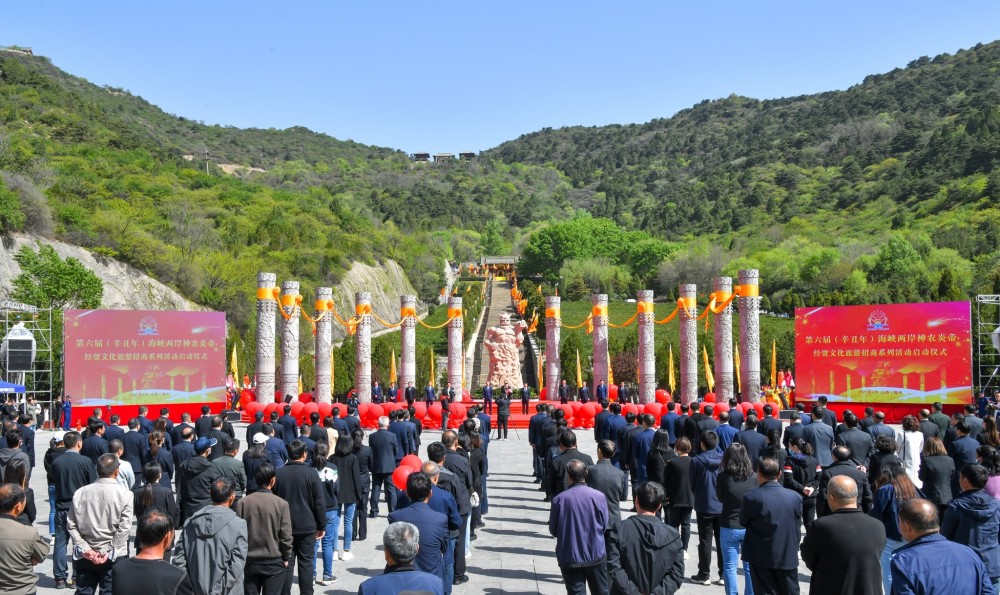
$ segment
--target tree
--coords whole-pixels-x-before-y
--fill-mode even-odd
[[[25,216],[21,208],[20,202],[17,195],[5,186],[1,178],[0,181],[0,234],[6,234],[23,229],[25,222]]]
[[[509,243],[505,239],[503,235],[504,229],[503,223],[498,219],[490,219],[484,226],[480,237],[479,248],[481,255],[486,256],[495,256],[508,254],[510,249]]]
[[[951,267],[943,267],[936,293],[937,299],[943,301],[958,301],[963,299],[962,293],[955,282]]]
[[[70,257],[63,260],[51,246],[42,246],[37,253],[29,247],[23,246],[14,257],[22,271],[12,282],[14,287],[12,298],[16,300],[42,308],[61,310],[68,308],[96,308],[100,306],[103,293],[103,283],[93,272],[89,270],[77,259]]]

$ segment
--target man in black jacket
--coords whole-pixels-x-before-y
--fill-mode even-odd
[[[847,476],[854,480],[857,486],[858,504],[863,512],[867,513],[873,508],[873,496],[867,475],[858,469],[857,462],[853,460],[851,451],[845,446],[841,445],[834,448],[832,453],[834,458],[834,463],[821,472],[817,498],[817,516],[822,517],[833,512],[828,506],[826,499],[829,483],[838,476]],[[864,437],[869,435],[859,431]]]
[[[870,434],[858,428],[859,420],[854,414],[849,415],[845,415],[845,425],[848,427],[836,437],[836,443],[845,446],[851,451],[851,456],[856,464],[866,468],[869,466],[870,456],[874,449],[873,436]]]
[[[612,460],[616,451],[614,442],[610,440],[603,440],[598,443],[598,460],[596,464],[587,468],[587,477],[586,482],[588,486],[604,494],[607,501],[609,529],[621,522],[620,502],[625,499],[627,494],[628,478],[627,474],[613,465]]]
[[[816,521],[806,535],[801,545],[801,556],[803,561],[812,572],[810,587],[810,595],[837,595],[843,593],[855,595],[879,595],[883,590],[880,558],[886,542],[884,523],[865,514],[857,507],[858,497],[857,485],[849,477],[842,475],[831,479],[827,488],[826,503],[832,513]]]
[[[278,436],[287,444],[289,444],[298,437],[298,429],[296,420],[291,414],[291,406],[286,403],[283,407],[283,415],[278,420],[278,425],[275,429],[281,428],[281,434]]]
[[[458,585],[468,582],[469,578],[466,573],[466,563],[465,559],[466,545],[463,537],[468,527],[472,508],[471,499],[474,492],[473,474],[471,464],[466,454],[458,452],[458,446],[457,433],[451,429],[443,433],[441,442],[445,449],[443,468],[451,472],[464,491],[461,496],[463,501],[458,503],[462,520],[462,526],[460,530],[460,536],[456,543],[455,552],[455,567],[453,584]]]
[[[742,559],[750,564],[751,578],[755,593],[778,593],[798,595],[799,591],[797,574],[798,560],[798,549],[802,519],[802,499],[800,495],[783,487],[777,481],[782,473],[776,458],[761,458],[756,461],[759,487],[745,494],[740,512],[740,524],[746,528]]]
[[[547,496],[552,499],[567,488],[566,465],[572,460],[582,460],[587,467],[594,465],[593,459],[588,455],[580,452],[577,448],[577,440],[575,434],[572,430],[566,430],[559,437],[558,441],[561,454],[549,462],[547,472],[548,485]]]
[[[182,440],[182,433],[185,428],[191,428],[194,433],[194,427],[191,423],[191,414],[186,412],[181,415],[181,422],[171,427],[170,433],[173,444],[176,444]],[[261,418],[263,417],[263,412],[260,412]],[[250,440],[246,441],[249,445]]]
[[[194,514],[211,503],[210,491],[212,482],[222,476],[221,470],[212,464],[208,459],[211,448],[216,444],[214,439],[205,436],[197,439],[194,444],[195,456],[184,462],[177,471],[178,475],[178,498],[182,524]]]
[[[207,436],[211,429],[212,423],[211,408],[206,405],[201,408],[202,415],[195,421],[195,432],[198,437],[202,437]]]
[[[67,450],[53,461],[51,469],[55,488],[55,506],[56,510],[55,527],[56,531],[53,553],[53,569],[56,588],[65,588],[68,571],[66,552],[69,536],[67,521],[74,494],[77,490],[96,481],[97,477],[95,465],[87,458],[80,454],[81,436],[76,432],[67,432],[62,440]]]
[[[608,567],[614,592],[627,593],[633,592],[674,594],[683,582],[684,560],[680,535],[676,529],[662,522],[655,516],[662,504],[665,495],[662,486],[654,482],[644,482],[637,488],[634,501],[637,514],[611,528],[608,539]]]
[[[369,436],[369,445],[372,450],[373,459],[372,470],[372,484],[370,498],[370,507],[369,518],[375,518],[379,511],[378,507],[380,495],[384,488],[388,512],[394,512],[396,504],[396,490],[391,481],[391,477],[396,466],[397,456],[400,460],[403,456],[399,452],[399,442],[396,435],[388,431],[389,419],[385,416],[381,416],[378,420],[379,430]]]
[[[253,435],[262,432],[264,412],[262,411],[256,411],[254,422],[248,425],[246,436],[246,444],[252,444]],[[175,444],[178,442],[175,438]]]
[[[212,416],[212,428],[209,432],[208,435],[214,442],[208,457],[209,461],[214,461],[225,455],[225,444],[231,437],[223,431],[223,418],[220,416]]]
[[[104,454],[108,454],[108,443],[103,437],[105,430],[104,423],[99,420],[92,420],[88,427],[90,434],[83,442],[81,450],[81,455],[87,457],[96,465],[98,459]]]
[[[288,447],[289,463],[277,471],[273,493],[288,502],[291,515],[293,542],[292,557],[297,558],[298,574],[298,583],[301,595],[313,595],[313,590],[315,547],[317,539],[323,539],[326,522],[326,509],[323,488],[316,470],[305,465],[306,455],[306,445],[302,442],[296,439]],[[294,568],[293,560],[289,560],[285,581],[284,593],[290,593]]]

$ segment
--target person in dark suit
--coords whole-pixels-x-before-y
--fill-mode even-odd
[[[119,426],[120,420],[120,416],[117,414],[112,414],[109,419],[109,425],[106,425],[104,437],[109,443],[113,440],[117,440],[124,441],[125,431]]]
[[[404,389],[403,394],[408,408],[412,407],[416,399],[416,390],[412,382],[408,381],[407,385]]]
[[[832,449],[835,445],[834,430],[823,420],[823,412],[821,408],[814,408],[812,414],[813,423],[806,427],[803,433],[804,439],[813,446],[814,455],[820,465],[824,467],[832,464]],[[815,422],[823,422],[822,424]]]
[[[925,441],[930,438],[938,436],[938,428],[936,424],[929,419],[930,415],[930,411],[927,409],[921,409],[919,412],[919,420],[920,430],[924,436]]]
[[[399,441],[396,436],[388,430],[389,420],[385,415],[378,419],[378,430],[369,436],[369,445],[372,451],[373,460],[371,469],[372,475],[372,484],[370,496],[370,505],[369,518],[376,518],[379,511],[378,506],[380,496],[384,488],[388,512],[394,512],[396,504],[396,491],[391,482],[391,476],[396,466]]]
[[[596,464],[588,467],[588,472],[586,481],[587,485],[605,495],[608,509],[608,530],[621,522],[620,502],[626,499],[628,479],[627,474],[614,466],[611,461],[615,453],[615,444],[610,440],[601,440],[597,446],[598,460]]]
[[[529,406],[531,394],[531,389],[526,382],[520,391],[519,390],[522,411],[522,415],[527,415],[529,412]]]
[[[804,430],[806,426],[801,423],[801,416],[797,411],[793,411],[790,415],[790,422],[787,428],[784,429],[782,440],[783,447],[788,448],[789,441],[793,438],[804,438]]]
[[[407,522],[417,527],[419,534],[419,549],[413,563],[417,570],[440,577],[443,585],[446,578],[444,557],[448,550],[449,540],[448,517],[444,514],[431,509],[428,503],[432,493],[432,481],[424,472],[414,472],[407,477],[406,496],[410,502],[406,507],[397,509],[388,515],[388,523]]]
[[[432,404],[436,400],[437,396],[437,392],[432,382],[429,381],[427,387],[425,387],[425,401],[428,406]]]
[[[147,438],[139,429],[139,423],[137,418],[132,418],[128,424],[129,431],[125,433],[124,437],[122,441],[125,449],[123,459],[129,462],[133,469],[142,469],[148,447],[148,442]]]
[[[829,484],[835,477],[844,476],[849,477],[855,481],[859,498],[858,503],[862,511],[866,513],[873,508],[873,496],[867,475],[860,470],[856,462],[852,460],[851,452],[847,446],[839,445],[833,449],[834,463],[822,471],[819,477],[819,486],[817,496],[817,506],[816,513],[818,517],[826,516],[833,511],[827,507],[826,496]],[[864,432],[860,433],[867,436]]]
[[[806,534],[801,546],[802,560],[812,572],[809,595],[879,595],[883,592],[880,558],[886,542],[885,526],[880,522],[863,513],[858,507],[858,486],[849,476],[841,475],[830,479],[826,492],[826,504],[833,513],[817,520]]]
[[[763,408],[763,416],[759,421],[757,428],[758,432],[766,436],[769,430],[777,430],[780,436],[784,429],[781,421],[773,416],[774,410],[772,404],[766,404]]]
[[[608,388],[603,378],[598,385],[595,390],[595,396],[598,403],[604,403],[608,402]]]
[[[966,464],[976,464],[978,461],[976,452],[980,444],[970,436],[971,429],[967,422],[963,419],[954,426],[957,437],[948,447],[948,453],[954,461],[956,471],[960,471]],[[956,473],[953,479],[952,484],[953,494],[957,494],[961,493],[958,483],[958,473]]]
[[[558,438],[560,454],[549,462],[546,475],[548,480],[547,491],[547,497],[552,498],[564,491],[568,486],[566,482],[566,465],[572,460],[582,460],[587,467],[594,465],[593,459],[588,455],[581,452],[577,449],[577,439],[575,433],[571,430],[565,430]]]
[[[820,396],[817,400],[818,406],[821,410],[822,415],[821,420],[829,426],[830,426],[831,430],[835,430],[837,425],[837,417],[835,412],[828,408],[828,399],[824,396]],[[816,407],[813,408],[815,411]]]
[[[398,466],[402,458],[413,450],[413,445],[411,442],[411,437],[410,428],[402,422],[401,410],[390,411],[388,430],[397,438],[398,446],[396,453],[396,466]]]
[[[182,441],[182,433],[185,428],[191,428],[194,432],[194,427],[191,423],[191,417],[189,413],[183,413],[181,419],[181,423],[174,425],[170,431],[172,442],[172,444],[176,444]],[[247,443],[249,444],[253,434],[248,434],[248,438]],[[263,417],[263,412],[259,412],[261,420]],[[260,431],[258,428],[256,432]]]
[[[748,416],[745,422],[745,429],[737,433],[734,439],[734,443],[740,443],[746,448],[748,456],[752,462],[756,462],[762,449],[767,446],[767,438],[756,431],[758,421],[755,416]]]
[[[738,430],[742,429],[743,424],[745,420],[745,417],[742,411],[739,407],[736,399],[732,397],[729,401],[729,409],[730,417],[729,424]]]
[[[80,454],[92,460],[96,464],[101,455],[109,453],[108,443],[103,437],[105,430],[104,423],[99,420],[92,419],[88,427],[90,434],[83,442]]]
[[[757,461],[757,468],[759,487],[749,492],[744,496],[740,513],[740,524],[746,528],[742,559],[750,564],[752,585],[755,593],[773,593],[783,595],[798,595],[799,589],[797,576],[800,529],[802,522],[802,499],[800,495],[781,486],[778,481],[782,470],[774,458],[764,458]]]
[[[668,461],[664,471],[664,486],[666,493],[666,519],[668,524],[680,532],[683,550],[687,551],[690,538],[690,520],[695,502],[690,473],[691,461],[690,453],[691,447],[687,438],[681,436],[675,445],[676,456]]]
[[[578,399],[580,403],[586,403],[590,401],[590,388],[585,384],[581,386],[580,385],[579,390]]]
[[[207,405],[201,407],[201,411],[202,415],[195,421],[195,432],[197,437],[207,436],[211,429],[211,408]]]
[[[954,494],[952,484],[952,480],[956,473],[954,460],[948,456],[942,440],[935,435],[926,440],[923,448],[920,467],[918,471],[918,477],[922,482],[922,490],[926,497],[938,507],[941,514],[953,498]]]
[[[281,430],[279,437],[287,444],[290,444],[294,439],[298,437],[298,429],[296,420],[291,414],[291,406],[287,404],[283,406],[283,415],[277,420]],[[277,429],[275,427],[277,435],[278,434]]]
[[[220,416],[212,416],[212,428],[207,436],[217,441],[212,447],[208,459],[213,462],[225,455],[225,444],[231,437],[223,431],[223,418]]]
[[[283,441],[275,435],[274,425],[267,423],[263,427],[262,432],[267,438],[265,445],[265,451],[268,461],[274,466],[276,470],[284,467],[288,460],[287,447]]]
[[[494,396],[493,391],[493,386],[489,382],[482,388],[483,404],[484,410],[491,415],[493,411]]]
[[[670,446],[674,446],[676,442],[675,421],[680,417],[678,413],[675,412],[676,404],[672,400],[665,405],[666,412],[660,417],[660,429],[668,432],[670,436]]]
[[[28,456],[30,468],[35,468],[35,451],[34,442],[35,438],[34,421],[33,417],[22,413],[19,418],[17,430],[21,437],[20,449]]]
[[[263,418],[264,414],[263,411],[256,411],[254,422],[248,425],[246,436],[246,444],[252,444],[253,436],[261,432],[263,425]],[[175,445],[180,440],[175,440]]]
[[[140,431],[147,435],[154,431],[154,423],[147,418],[148,408],[146,405],[141,405],[138,410],[138,418],[140,426]]]
[[[854,414],[849,415],[845,415],[845,422],[847,429],[841,432],[836,438],[837,444],[843,445],[850,449],[852,458],[857,465],[868,467],[874,446],[873,436],[865,432],[858,428],[859,420]]]
[[[558,388],[558,396],[560,403],[564,405],[568,403],[570,394],[570,390],[568,385],[565,379],[562,379],[560,384]]]

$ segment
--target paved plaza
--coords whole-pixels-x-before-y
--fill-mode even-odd
[[[489,448],[490,470],[488,489],[489,511],[483,519],[487,526],[479,531],[479,537],[472,545],[468,566],[469,582],[454,588],[454,594],[559,594],[565,591],[554,554],[555,540],[549,536],[547,524],[549,507],[531,476],[530,446],[527,440],[527,430],[512,430],[507,441],[492,440]],[[335,562],[336,583],[329,587],[315,586],[316,594],[357,593],[359,584],[367,578],[381,573],[385,565],[380,537],[386,525],[384,502],[381,516],[369,520],[368,539],[353,545],[354,560]],[[37,466],[30,483],[36,495],[38,514],[35,526],[42,535],[48,535],[48,507],[45,474],[41,464],[52,432],[39,431],[36,436]],[[701,586],[689,582],[689,577],[696,573],[697,557],[697,531],[692,517],[692,535],[685,567],[685,582],[680,593],[723,593],[723,586]],[[41,573],[38,593],[45,595],[67,595],[73,591],[54,589],[51,557],[35,568]],[[592,430],[578,430],[579,449],[597,459]],[[808,592],[809,571],[800,564],[799,579],[803,593]],[[425,430],[421,438],[424,447],[439,437],[440,431]],[[245,424],[236,424],[236,432],[241,441],[245,434]],[[713,580],[719,576],[713,553],[711,575]],[[632,506],[623,504],[623,513]],[[744,578],[740,573],[741,594]],[[297,586],[293,586],[293,594],[298,592]]]

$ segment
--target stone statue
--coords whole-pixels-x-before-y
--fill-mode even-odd
[[[509,313],[501,313],[498,326],[488,328],[485,335],[484,344],[489,352],[490,359],[488,381],[492,386],[502,386],[507,383],[512,387],[519,387],[523,385],[519,355],[519,348],[524,340],[523,331],[528,327],[527,323],[522,320],[512,325]]]

